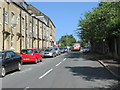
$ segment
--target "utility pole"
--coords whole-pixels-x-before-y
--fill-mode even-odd
[[[66,48],[68,45],[68,34],[66,32]]]

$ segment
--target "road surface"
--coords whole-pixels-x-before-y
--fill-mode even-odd
[[[109,88],[117,84],[118,82],[116,78],[109,72],[97,61],[96,61],[91,57],[87,55],[85,55],[80,52],[70,52],[61,55],[54,58],[43,58],[43,62],[40,62],[37,64],[28,63],[23,65],[22,67],[22,71],[16,71],[8,74],[3,78],[2,79],[2,88],[26,88],[24,89],[33,88]]]

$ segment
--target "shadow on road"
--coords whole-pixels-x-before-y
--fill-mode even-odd
[[[90,60],[95,61],[97,60],[95,58],[85,54],[81,52],[70,52],[63,57],[65,58],[70,58],[68,59],[78,58],[82,58],[86,60]]]
[[[77,67],[66,67],[64,68],[71,70],[69,71],[73,73],[73,76],[82,76],[83,78],[84,79],[88,81],[95,81],[93,80],[97,79],[104,80],[102,79],[106,80],[110,79],[114,80],[118,80],[114,78],[116,77],[112,76],[110,75],[112,74],[108,74],[109,72],[102,67],[88,67],[84,66],[80,67],[81,66]]]

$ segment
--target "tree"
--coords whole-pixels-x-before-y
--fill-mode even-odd
[[[120,34],[120,2],[101,2],[97,8],[94,8],[92,12],[89,12],[85,13],[85,19],[80,18],[78,26],[79,27],[78,30],[78,36],[82,37],[81,38],[81,39],[85,39],[87,41],[100,42],[105,40],[109,38],[110,37],[118,37]]]
[[[61,37],[58,42],[61,43],[61,47],[70,46],[72,46],[72,43],[76,43],[76,39],[72,36],[74,35],[65,35]]]

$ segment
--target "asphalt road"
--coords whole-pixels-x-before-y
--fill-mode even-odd
[[[117,79],[110,73],[101,65],[91,57],[83,54],[79,52],[70,52],[56,57],[54,58],[45,58],[44,57],[43,62],[40,62],[37,64],[28,63],[23,65],[22,67],[22,71],[19,72],[17,71],[7,74],[3,79],[2,77],[2,88],[26,88],[24,89],[33,88],[108,88],[112,87],[118,83]]]

